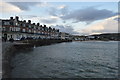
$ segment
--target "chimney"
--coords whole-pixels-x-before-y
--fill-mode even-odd
[[[49,29],[52,29],[50,26]]]
[[[52,29],[55,30],[55,28]]]
[[[19,18],[17,15],[15,18],[18,22]]]
[[[26,20],[22,21],[26,23]]]
[[[56,31],[59,32],[59,29]]]
[[[35,23],[32,24],[35,25]]]
[[[43,26],[46,27],[46,25]]]
[[[31,20],[28,20],[28,23],[31,24]]]
[[[13,20],[13,17],[10,17],[10,20]]]
[[[39,26],[42,27],[42,25]]]
[[[37,23],[37,27],[38,26],[41,24]]]

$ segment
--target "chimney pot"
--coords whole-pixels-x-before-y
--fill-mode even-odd
[[[32,24],[35,25],[35,23]]]
[[[41,24],[37,23],[37,27],[38,26]]]
[[[25,22],[26,22],[26,20],[22,21]]]
[[[31,20],[28,20],[28,23],[31,23]]]
[[[10,17],[10,20],[13,20],[13,17]]]
[[[19,18],[17,15],[15,18],[18,22]]]
[[[46,27],[46,25],[43,26]]]
[[[39,26],[42,27],[42,25]]]

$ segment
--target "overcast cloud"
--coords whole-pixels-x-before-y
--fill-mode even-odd
[[[56,23],[57,21],[57,19],[45,19],[47,18],[39,20],[44,23],[51,24],[52,23]]]
[[[49,16],[50,15],[59,17],[67,15],[69,13],[69,9],[68,6],[62,5],[61,6],[55,7],[53,7],[53,6],[48,9]]]
[[[8,2],[11,4],[18,7],[22,10],[26,10],[24,11],[29,10],[30,10],[31,5],[32,6],[36,6],[34,5],[40,4],[40,2]]]
[[[79,31],[77,32],[80,32],[84,34],[88,34],[99,33],[117,33],[118,31],[118,21],[113,19],[118,18],[118,16],[114,16],[109,18],[108,18],[98,23],[91,25],[90,25],[87,27],[83,29],[82,29]]]
[[[49,12],[49,14],[53,16],[57,16],[64,20],[73,20],[73,23],[82,22],[86,22],[88,24],[94,21],[99,20],[105,19],[113,16],[118,15],[114,12],[106,9],[98,9],[94,7],[90,7],[82,9],[75,10],[69,11],[69,7],[65,6],[66,7],[63,7],[60,9],[54,7],[50,8],[48,12]]]
[[[70,12],[69,14],[62,17],[62,19],[69,20],[67,19],[72,19],[77,22],[83,22],[90,23],[94,21],[103,19],[111,17],[117,14],[109,10],[105,9],[100,10],[92,7],[88,7],[90,8],[81,9]]]
[[[78,32],[74,31],[73,26],[69,25],[57,25],[53,26],[50,26],[57,29],[58,29],[62,32],[66,32],[72,34],[80,34]]]
[[[48,11],[49,15],[54,16],[60,17],[61,19],[66,20],[71,20],[74,22],[72,23],[82,22],[86,22],[88,24],[94,21],[108,18],[116,15],[117,14],[109,10],[105,9],[101,9],[101,10],[94,7],[90,7],[82,9],[75,10],[69,11],[69,7],[65,5],[62,5],[58,7],[52,7],[48,8]],[[22,10],[30,10],[30,7],[34,6],[38,4],[42,4],[39,2],[40,3],[36,2],[8,2],[11,4],[17,7]],[[46,22],[50,23],[54,21],[53,20],[51,21],[46,19],[41,21]]]

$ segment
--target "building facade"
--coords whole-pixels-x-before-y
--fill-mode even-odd
[[[2,38],[4,38],[6,40],[10,40],[11,38],[15,40],[28,39],[64,39],[60,37],[61,33],[60,35],[61,32],[59,32],[59,29],[55,29],[55,28],[48,27],[45,25],[40,25],[40,23],[34,24],[36,23],[31,23],[31,20],[25,21],[27,20],[21,21],[20,21],[18,16],[14,17],[16,18],[10,17],[10,19],[2,20],[1,19],[2,28],[1,26],[2,34]]]
[[[59,38],[63,39],[72,40],[73,36],[69,34],[64,32],[60,32],[59,34]]]

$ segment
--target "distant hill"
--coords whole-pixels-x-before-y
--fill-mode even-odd
[[[101,34],[96,34],[85,36],[84,35],[80,36],[76,35],[78,36],[74,36],[74,39],[79,40],[103,40],[107,41],[111,40],[116,41],[120,41],[120,33],[105,33]]]
[[[105,40],[120,40],[120,33],[102,33],[104,34],[91,35],[89,36],[94,36],[96,38],[94,39]]]

